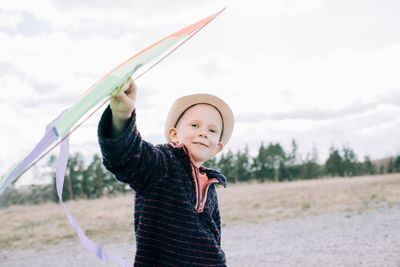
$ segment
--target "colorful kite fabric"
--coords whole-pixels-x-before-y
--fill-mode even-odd
[[[4,175],[0,179],[0,194],[12,183],[16,181],[25,171],[31,167],[33,162],[48,148],[58,140],[63,139],[71,130],[74,125],[87,113],[99,103],[104,100],[108,100],[111,95],[117,93],[125,83],[134,73],[138,69],[154,59],[165,53],[181,42],[182,43],[188,39],[222,12],[221,11],[189,26],[173,34],[162,39],[133,56],[118,66],[93,85],[82,97],[79,102],[63,112],[52,122],[52,127],[48,126],[44,136],[32,151],[24,159],[14,166]]]
[[[148,47],[130,58],[118,66],[93,85],[81,98],[75,105],[64,111],[54,120],[47,126],[45,134],[39,142],[29,154],[21,161],[10,169],[5,175],[0,178],[0,195],[11,184],[39,160],[61,142],[59,158],[57,163],[56,178],[56,187],[60,203],[72,226],[75,230],[82,244],[90,251],[102,260],[107,260],[116,263],[120,266],[128,266],[129,264],[123,259],[105,251],[98,245],[89,239],[63,203],[62,196],[65,172],[68,159],[69,143],[69,137],[70,133],[80,126],[85,119],[82,118],[93,109],[94,111],[89,117],[104,104],[107,103],[111,95],[117,94],[132,75],[141,67],[164,55],[162,58],[152,65],[144,72],[134,79],[138,78],[174,51],[210,22],[222,12],[226,9],[225,8],[220,11],[193,24],[184,28],[179,31],[164,38]],[[77,122],[81,120],[84,120],[79,124]]]

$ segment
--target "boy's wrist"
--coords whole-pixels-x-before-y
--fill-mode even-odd
[[[112,124],[111,134],[113,138],[115,138],[122,134],[122,133],[126,128],[128,124],[129,120],[130,116],[131,118],[131,113],[128,117],[128,115],[123,116],[119,115],[114,115],[116,114],[112,113],[112,119],[111,126]]]

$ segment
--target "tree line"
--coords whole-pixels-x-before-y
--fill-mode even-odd
[[[101,158],[98,154],[93,155],[89,163],[85,164],[84,156],[80,153],[69,155],[64,181],[63,194],[63,201],[82,199],[92,199],[99,198],[103,196],[113,196],[119,193],[130,191],[129,187],[125,184],[116,181],[114,175],[107,171],[103,166]],[[17,188],[10,186],[0,197],[0,207],[6,207],[15,204],[26,204],[24,203],[37,204],[50,201],[57,202],[59,201],[56,189],[56,156],[52,155],[46,163],[48,172],[41,173],[45,176],[50,177],[52,183],[45,185],[33,185],[28,188]]]
[[[283,147],[278,143],[261,144],[256,155],[251,157],[247,145],[243,150],[229,151],[206,162],[205,166],[220,170],[231,183],[244,182],[255,180],[260,182],[271,181],[276,182],[325,177],[346,177],[400,172],[400,155],[389,159],[385,162],[374,162],[367,156],[361,161],[357,158],[356,153],[348,146],[344,146],[340,149],[332,146],[329,151],[329,155],[325,162],[319,164],[317,148],[314,148],[304,156],[299,153],[296,141],[292,139],[290,151],[285,151]],[[115,180],[114,176],[104,168],[100,155],[93,155],[88,163],[80,153],[70,155],[66,171],[63,193],[63,200],[92,199],[104,196],[110,196],[130,191],[129,186]],[[40,203],[48,201],[59,201],[56,193],[55,180],[56,157],[52,155],[46,163],[49,171],[41,175],[51,177],[52,183],[44,186],[31,186],[30,190],[21,190],[11,187],[0,196],[0,206],[7,206],[12,204],[35,203]]]
[[[218,158],[214,158],[206,163],[207,166],[221,170],[227,178],[229,182],[243,182],[252,180],[256,180],[260,182],[269,181],[279,182],[282,181],[290,181],[304,179],[312,179],[324,177],[346,177],[400,172],[400,155],[394,158],[390,158],[387,162],[372,162],[369,156],[365,156],[363,160],[360,161],[353,149],[348,146],[344,146],[340,149],[332,146],[329,151],[329,155],[325,162],[319,163],[318,156],[318,152],[315,147],[304,156],[298,153],[298,146],[295,140],[292,140],[290,151],[285,151],[279,143],[270,143],[267,145],[261,144],[255,157],[250,157],[248,146],[243,151],[239,150],[235,153],[229,151]]]

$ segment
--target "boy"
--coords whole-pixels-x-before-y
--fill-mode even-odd
[[[105,167],[113,173],[119,181],[129,184],[135,191],[135,205],[134,224],[137,248],[134,266],[226,266],[224,253],[221,248],[221,225],[215,184],[226,186],[226,178],[217,171],[202,167],[203,163],[221,151],[230,138],[233,128],[233,113],[227,104],[215,96],[204,94],[186,96],[177,100],[170,109],[165,127],[165,136],[170,143],[154,146],[142,139],[136,127],[135,118],[136,85],[130,80],[125,91],[112,98],[100,121],[98,134]]]

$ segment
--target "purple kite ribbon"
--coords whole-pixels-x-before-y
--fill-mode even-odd
[[[102,247],[95,243],[86,236],[83,230],[64,204],[62,198],[63,187],[64,183],[64,179],[67,165],[69,152],[69,137],[67,136],[61,143],[57,164],[56,173],[56,183],[57,193],[62,207],[69,221],[79,238],[81,243],[86,249],[94,254],[101,260],[106,261],[110,261],[124,267],[131,266],[127,261],[120,257],[109,252],[106,252]],[[51,129],[55,132],[55,128]]]
[[[0,189],[0,193],[18,177],[22,173],[27,170],[29,165],[31,165],[34,160],[40,156],[48,147],[58,139],[58,135],[56,130],[54,126],[57,121],[67,110],[64,110],[51,122],[46,126],[46,130],[44,135],[39,142],[33,149],[16,167],[8,176],[4,186]]]
[[[56,187],[59,200],[62,208],[74,230],[78,236],[82,245],[89,251],[96,255],[100,260],[113,262],[123,267],[131,266],[126,260],[112,253],[106,251],[100,246],[88,238],[76,220],[72,215],[64,204],[62,198],[63,187],[69,152],[69,135],[66,135],[61,142],[56,171]],[[66,111],[65,109],[61,114],[48,125],[44,135],[40,141],[34,148],[16,167],[11,173],[5,183],[10,184],[19,173],[23,172],[35,158],[39,157],[44,152],[46,148],[60,137],[55,127],[54,126],[57,121]]]

